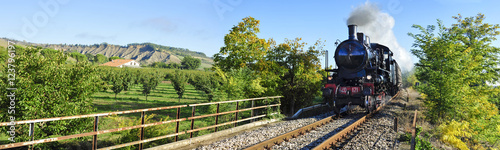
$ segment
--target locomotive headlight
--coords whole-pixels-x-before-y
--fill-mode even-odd
[[[371,75],[367,75],[366,78],[367,80],[371,80],[372,78],[372,76]]]

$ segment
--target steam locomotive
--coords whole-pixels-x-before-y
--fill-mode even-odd
[[[333,109],[336,114],[340,114],[340,109],[346,106],[358,105],[366,109],[367,113],[374,111],[380,104],[384,103],[391,95],[395,95],[400,89],[402,84],[401,71],[398,64],[393,58],[393,52],[386,46],[376,43],[370,43],[370,38],[363,33],[357,31],[357,25],[348,25],[349,38],[338,45],[335,51],[334,58],[338,69],[324,69],[329,73],[326,84],[322,89],[324,99]]]

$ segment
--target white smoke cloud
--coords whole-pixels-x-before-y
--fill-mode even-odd
[[[347,25],[353,24],[358,25],[358,32],[362,32],[369,36],[371,43],[378,43],[386,46],[390,48],[394,54],[394,58],[398,63],[402,70],[411,70],[414,65],[409,52],[404,48],[400,46],[392,30],[395,24],[394,18],[387,13],[381,12],[379,8],[375,4],[368,2],[354,8],[349,17],[347,21]]]

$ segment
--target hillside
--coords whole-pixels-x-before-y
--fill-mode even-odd
[[[182,58],[189,55],[202,60],[202,67],[208,67],[213,64],[213,60],[205,55],[204,53],[192,51],[184,48],[180,48],[160,45],[151,43],[134,43],[123,46],[104,43],[91,45],[71,44],[43,44],[26,42],[3,38],[0,38],[0,45],[7,45],[7,40],[15,41],[16,45],[27,45],[40,46],[40,47],[66,51],[76,51],[80,53],[85,54],[89,53],[94,55],[98,54],[102,54],[108,57],[117,56],[121,58],[129,59],[133,59],[140,62],[142,64],[150,64],[154,62],[164,62],[169,63],[171,62],[180,63]]]

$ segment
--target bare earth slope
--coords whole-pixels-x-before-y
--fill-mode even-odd
[[[210,66],[213,64],[213,60],[204,54],[200,52],[196,52],[181,48],[177,48],[159,45],[151,43],[129,44],[125,46],[115,45],[104,43],[100,44],[88,45],[74,44],[76,45],[68,44],[45,44],[31,43],[22,41],[18,41],[4,38],[0,38],[0,45],[7,45],[7,40],[15,41],[16,45],[27,45],[40,46],[44,48],[49,48],[58,50],[69,51],[76,51],[83,54],[87,54],[89,53],[93,55],[99,54],[103,54],[107,57],[117,56],[121,58],[129,59],[133,59],[140,62],[144,64],[150,64],[154,62],[165,62],[169,63],[171,62],[180,63],[183,57],[189,55],[202,60],[202,66]]]

